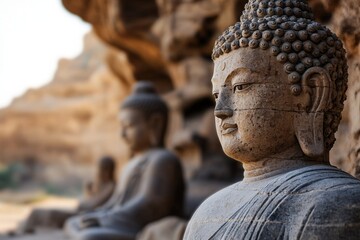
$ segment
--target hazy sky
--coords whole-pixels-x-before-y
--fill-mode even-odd
[[[90,25],[85,23],[79,18],[67,12],[63,7],[60,0],[0,0],[0,108],[8,105],[13,98],[20,95],[29,88],[35,88],[43,85],[51,80],[56,68],[59,58],[72,58],[79,54],[82,48],[82,39],[84,34],[90,30]]]

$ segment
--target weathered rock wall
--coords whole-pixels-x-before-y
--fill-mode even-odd
[[[309,0],[318,19],[328,26],[331,29],[343,40],[347,53],[349,69],[349,78],[347,95],[347,99],[342,117],[342,121],[337,134],[337,141],[332,152],[332,161],[345,170],[360,178],[360,89],[360,1],[356,0]]]
[[[211,131],[198,130],[207,119],[199,114],[210,112],[212,105],[211,86],[209,81],[212,71],[211,51],[216,37],[228,26],[238,20],[246,0],[91,0],[62,0],[64,6],[71,12],[92,24],[94,31],[103,43],[100,43],[93,35],[87,38],[84,51],[77,59],[60,61],[58,70],[50,84],[39,89],[29,91],[23,96],[14,101],[9,108],[0,111],[0,143],[2,147],[0,161],[10,161],[32,157],[45,162],[60,162],[72,170],[76,168],[69,167],[75,162],[91,162],[104,154],[111,154],[123,159],[127,156],[117,135],[118,128],[116,117],[118,104],[127,93],[134,82],[138,80],[151,80],[164,95],[172,110],[172,119],[170,129],[171,136],[168,140],[168,145],[181,151],[191,173],[200,163],[201,155],[198,144],[190,139],[194,134],[208,140]],[[317,17],[325,24],[335,31],[345,42],[348,53],[350,75],[349,79],[348,100],[345,105],[342,122],[337,133],[337,141],[331,153],[332,162],[355,175],[360,171],[359,157],[360,141],[360,113],[359,80],[360,70],[359,33],[360,25],[359,16],[360,2],[356,0],[309,0]],[[214,146],[219,143],[214,141]],[[189,134],[178,134],[182,132]]]
[[[219,147],[219,141],[212,135],[213,124],[208,126],[208,117],[205,113],[212,108],[213,104],[210,79],[212,74],[212,67],[211,54],[214,41],[223,30],[237,20],[241,13],[245,0],[193,0],[189,1],[167,0],[141,0],[135,1],[113,0],[102,1],[98,0],[78,1],[62,0],[64,6],[71,12],[79,16],[84,20],[92,24],[94,30],[101,39],[115,48],[126,53],[130,62],[132,75],[137,80],[149,80],[154,82],[159,90],[163,93],[171,108],[171,123],[169,127],[169,133],[168,145],[177,151],[185,163],[187,176],[190,177],[208,153],[203,153],[198,142],[192,136],[197,136],[210,144],[216,144],[215,149],[223,154]],[[199,130],[202,125],[206,125],[207,130]],[[123,71],[118,67],[113,66],[119,72]]]
[[[63,4],[67,9],[93,25],[95,31],[101,39],[113,46],[126,52],[133,67],[135,79],[145,79],[160,82],[164,90],[169,90],[173,86],[177,87],[191,80],[182,79],[179,73],[181,66],[181,60],[193,57],[202,57],[211,64],[210,58],[212,47],[216,37],[228,26],[239,17],[244,0],[212,0],[188,1],[140,0],[136,1],[110,0],[104,1],[100,0],[80,1],[62,0]]]
[[[349,69],[349,85],[347,94],[348,100],[346,103],[347,110],[344,117],[349,124],[347,139],[348,147],[345,152],[347,153],[346,160],[350,172],[360,178],[360,2],[357,0],[347,0],[345,1],[339,1],[330,21],[329,25],[337,32],[344,42],[347,50]]]
[[[93,25],[96,32],[104,41],[126,52],[134,67],[133,70],[135,78],[160,79],[161,84],[170,80],[175,89],[180,89],[188,83],[200,83],[195,85],[207,85],[212,64],[209,58],[215,38],[228,26],[237,20],[240,15],[246,0],[197,0],[184,1],[168,0],[134,1],[114,0],[102,1],[98,0],[80,1],[62,0],[64,5],[67,9]],[[359,82],[357,77],[359,73],[358,60],[359,56],[358,45],[359,38],[358,33],[360,28],[359,17],[360,2],[356,0],[309,0],[316,17],[334,31],[345,41],[345,45],[348,52],[350,77],[349,81],[348,100],[345,105],[342,122],[337,133],[337,141],[331,153],[331,159],[332,163],[353,174],[357,173],[356,167],[359,160],[359,114]],[[192,60],[196,59],[197,63],[187,64]],[[198,74],[188,74],[197,70]],[[198,70],[199,68],[208,69],[204,71]],[[177,128],[182,125],[178,123]]]
[[[63,59],[59,61],[58,68],[52,81],[44,87],[29,90],[22,96],[14,100],[10,106],[0,111],[0,162],[7,163],[16,161],[25,162],[29,160],[59,167],[47,169],[42,175],[52,175],[50,179],[62,181],[64,172],[82,177],[90,174],[82,168],[73,166],[82,165],[88,165],[104,155],[112,155],[122,159],[126,154],[118,134],[119,128],[117,120],[118,106],[121,99],[125,97],[129,88],[126,81],[120,81],[122,76],[117,75],[111,68],[111,64],[122,65],[127,63],[126,56],[104,45],[94,34],[90,33],[85,38],[83,52],[74,59]],[[121,73],[126,76],[126,70]]]

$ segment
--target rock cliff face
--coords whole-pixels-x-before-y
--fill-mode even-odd
[[[344,120],[349,124],[347,135],[347,140],[348,148],[344,151],[348,154],[344,158],[348,165],[348,170],[354,175],[359,178],[360,176],[360,2],[356,0],[347,0],[345,1],[339,1],[330,21],[329,26],[330,24],[343,40],[348,53],[349,75],[349,85],[347,94],[348,100],[346,104],[347,110],[345,113]]]
[[[188,175],[201,164],[201,146],[191,136],[199,136],[209,142],[208,130],[198,130],[206,118],[198,114],[210,112],[213,105],[209,80],[212,73],[211,51],[216,37],[228,26],[237,21],[247,0],[77,0],[62,0],[64,6],[71,12],[92,24],[94,31],[103,43],[99,41],[91,34],[87,37],[84,52],[74,60],[61,60],[53,81],[42,88],[28,91],[25,95],[15,100],[9,108],[0,111],[0,143],[2,147],[0,161],[11,161],[31,157],[43,161],[61,162],[65,166],[69,166],[73,163],[90,162],[104,154],[111,154],[123,159],[126,155],[117,136],[118,126],[116,119],[118,104],[136,80],[149,80],[155,83],[159,91],[163,93],[172,109],[171,135],[176,137],[168,139],[168,145],[180,152],[185,160]],[[360,30],[360,2],[356,0],[309,0],[317,18],[332,29],[344,40],[348,53],[350,75],[349,79],[348,100],[345,107],[342,123],[337,134],[337,141],[331,155],[332,162],[355,175],[360,173],[360,86],[358,78],[360,74],[360,53],[359,48]],[[189,134],[177,134],[184,131]]]
[[[342,120],[337,136],[337,141],[332,152],[332,158],[334,162],[347,171],[359,178],[360,176],[360,89],[360,6],[360,2],[357,0],[311,0],[310,2],[319,20],[325,24],[336,33],[343,40],[347,53],[349,69],[349,78],[347,96],[347,100],[345,103],[345,109],[343,113]]]
[[[14,100],[9,107],[0,111],[0,143],[1,149],[0,162],[26,161],[29,159],[59,167],[58,169],[48,169],[44,174],[52,174],[52,180],[64,178],[64,171],[80,177],[89,175],[89,173],[73,166],[91,163],[103,155],[109,155],[120,156],[124,155],[121,143],[119,142],[117,116],[119,102],[126,94],[129,89],[125,81],[118,81],[122,78],[112,71],[110,63],[118,62],[119,65],[126,62],[126,57],[119,52],[114,53],[111,48],[107,47],[91,32],[85,38],[83,52],[74,59],[63,59],[59,61],[58,68],[52,81],[47,85],[38,89],[29,90],[22,96]]]
[[[111,0],[105,1],[95,0],[74,2],[70,0],[62,0],[64,5],[67,9],[93,25],[96,32],[102,39],[116,48],[125,51],[133,65],[135,78],[142,77],[161,79],[162,83],[170,81],[175,89],[182,89],[184,85],[199,82],[204,86],[207,84],[209,73],[198,69],[211,69],[210,53],[215,39],[225,28],[237,20],[247,0],[196,0],[185,1],[165,0],[137,1]],[[359,160],[359,118],[360,112],[359,108],[360,100],[358,96],[359,88],[358,78],[359,72],[359,53],[358,48],[360,23],[359,18],[360,3],[356,0],[341,1],[337,0],[309,0],[315,14],[318,19],[336,32],[344,41],[348,52],[350,77],[349,81],[348,100],[346,104],[342,123],[337,134],[337,141],[331,153],[332,163],[356,175]],[[186,64],[193,59],[198,59],[196,64]],[[199,74],[188,74],[196,68]]]
[[[93,25],[95,31],[101,39],[115,47],[126,52],[133,67],[134,76],[138,79],[146,79],[160,82],[163,89],[168,90],[173,86],[177,87],[192,79],[188,80],[182,78],[182,60],[194,57],[201,57],[210,64],[209,59],[214,41],[220,33],[240,16],[245,0],[215,0],[187,1],[141,0],[135,1],[113,0],[104,1],[98,0],[80,1],[62,0],[63,4],[67,9]]]
[[[186,176],[190,177],[195,169],[199,166],[207,153],[202,152],[203,147],[191,137],[195,135],[209,143],[213,142],[211,131],[199,130],[201,125],[207,125],[207,116],[200,116],[200,113],[205,113],[214,106],[211,94],[211,84],[209,80],[212,74],[212,68],[211,53],[214,41],[223,30],[238,19],[241,13],[245,0],[210,0],[192,1],[145,0],[134,1],[114,0],[102,1],[98,0],[78,1],[62,0],[64,6],[71,12],[79,16],[84,20],[92,24],[95,32],[102,40],[120,51],[125,52],[131,65],[131,75],[137,80],[149,80],[154,82],[159,90],[163,93],[172,110],[172,119],[169,133],[168,145],[177,151],[186,164]],[[117,72],[123,72],[119,66],[112,65]],[[215,149],[220,149],[217,139]],[[213,122],[210,128],[214,128]]]

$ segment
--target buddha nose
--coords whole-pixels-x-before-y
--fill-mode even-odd
[[[215,117],[222,119],[222,120],[233,116],[233,111],[230,104],[230,99],[229,92],[224,90],[218,95],[218,98],[216,102],[214,113]]]
[[[216,117],[222,119],[222,120],[227,118],[233,116],[233,110],[229,109],[215,109],[214,113]]]

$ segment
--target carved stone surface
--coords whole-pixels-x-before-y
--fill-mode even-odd
[[[359,186],[359,181],[333,167],[321,165],[313,165],[290,171],[279,172],[275,175],[262,179],[239,182],[223,190],[205,201],[189,224],[184,239],[311,239],[358,239],[360,235],[359,230],[360,215],[358,211]]]
[[[335,141],[334,135],[339,124],[347,87],[347,67],[344,50],[336,35],[319,23],[314,22],[312,13],[304,0],[287,1],[277,0],[250,0],[239,22],[229,28],[218,38],[213,51],[214,73],[212,78],[213,94],[216,100],[215,113],[217,133],[224,151],[229,156],[243,163],[245,171],[243,181],[226,188],[207,199],[198,209],[190,221],[185,233],[185,239],[358,239],[360,235],[360,204],[358,200],[360,196],[360,181],[346,173],[329,165],[329,152]]]
[[[167,122],[167,107],[163,100],[156,94],[153,86],[149,83],[139,82],[135,87],[134,92],[122,104],[119,116],[121,124],[121,135],[131,152],[130,162],[125,166],[120,176],[117,187],[111,199],[98,209],[93,212],[69,219],[66,224],[66,231],[72,239],[135,239],[136,235],[147,225],[168,216],[181,216],[183,211],[184,185],[181,164],[177,157],[164,148],[164,138]]]

